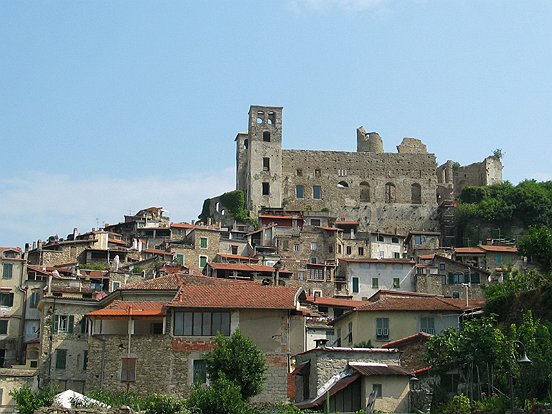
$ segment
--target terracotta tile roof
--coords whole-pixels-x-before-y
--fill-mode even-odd
[[[20,253],[21,253],[21,248],[19,247],[0,247],[0,252],[5,251],[16,251]]]
[[[198,230],[215,231],[220,231],[222,230],[218,227],[212,226],[199,225],[195,225],[186,223],[172,223],[170,226],[173,228],[178,228]]]
[[[345,258],[341,258],[340,261],[355,263],[373,263],[396,264],[409,264],[414,265],[415,263],[414,261],[407,259],[396,259],[392,258],[376,259],[372,258],[360,259]]]
[[[381,348],[397,348],[399,345],[407,343],[416,340],[420,339],[425,341],[431,338],[433,336],[431,335],[423,332],[419,332],[415,334],[410,336],[409,336],[393,341],[387,343],[383,345],[381,345]]]
[[[435,254],[428,254],[426,255],[419,255],[418,258],[422,260],[433,260],[435,256]]]
[[[484,251],[478,247],[456,247],[455,249],[454,247],[454,252],[458,254],[477,254],[484,255]]]
[[[333,306],[340,307],[353,308],[364,305],[367,301],[358,301],[354,300],[344,299],[325,297],[321,297],[307,296],[307,301],[314,304],[325,306]]]
[[[217,284],[209,286],[201,285],[188,285],[181,288],[174,301],[168,306],[191,308],[213,308],[236,309],[296,309],[298,296],[305,291],[301,288],[290,286],[280,286],[264,285],[257,283],[238,283],[223,285]]]
[[[269,266],[257,265],[245,263],[217,263],[209,262],[208,266],[216,270],[231,270],[249,272],[275,272],[274,268]],[[293,272],[284,269],[280,269],[279,272],[282,273],[291,273]]]
[[[336,221],[336,226],[355,226],[359,225],[359,222],[357,221]]]
[[[289,215],[258,215],[259,219],[285,219],[290,220],[295,218],[296,219],[302,219],[302,217]]]
[[[376,301],[367,303],[354,309],[357,311],[406,311],[449,312],[462,312],[467,309],[480,308],[473,300],[471,306],[465,306],[465,302],[459,301],[448,300],[444,298],[436,297],[395,297],[385,296]]]
[[[128,317],[131,315],[135,317],[138,316],[146,317],[150,316],[164,316],[166,313],[165,302],[137,302],[115,301],[106,306],[105,308],[87,313],[86,316],[103,317]]]
[[[230,279],[223,279],[210,277],[202,275],[194,275],[186,274],[172,273],[156,278],[143,280],[135,283],[120,287],[121,290],[172,290],[177,291],[181,285],[205,285],[239,283],[255,283],[250,281],[237,281]]]
[[[108,241],[108,243],[118,244],[120,245],[127,246],[127,243],[121,240],[113,239],[109,238]]]
[[[256,261],[260,260],[258,258],[246,256],[238,255],[223,253],[217,253],[217,255],[224,258],[240,260]]]
[[[509,253],[517,254],[518,252],[517,248],[514,246],[506,246],[486,245],[481,245],[477,246],[479,247],[487,252]]]
[[[358,363],[350,362],[349,365],[353,370],[364,376],[411,376],[412,372],[405,369],[405,368],[395,365],[390,365],[378,363]]]

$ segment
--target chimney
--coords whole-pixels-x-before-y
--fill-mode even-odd
[[[76,240],[79,234],[78,229],[75,227],[73,230],[73,240]]]

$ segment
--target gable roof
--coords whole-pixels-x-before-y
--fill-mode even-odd
[[[381,345],[381,348],[397,348],[401,345],[411,342],[413,342],[417,340],[426,341],[432,337],[432,335],[422,332],[418,332],[418,333],[393,341],[387,343],[383,345]]]
[[[193,275],[177,273],[172,273],[156,278],[143,280],[135,283],[120,287],[121,290],[172,290],[177,291],[183,285],[204,285],[236,283],[248,283],[248,282],[225,279],[219,279],[202,275]]]
[[[117,300],[114,301],[104,308],[87,313],[86,316],[101,317],[120,317],[127,318],[130,316],[136,317],[137,316],[147,317],[156,316],[164,316],[166,313],[165,302],[161,302],[143,301],[139,302],[121,301]]]
[[[169,306],[173,307],[196,308],[253,309],[285,309],[292,310],[297,309],[299,296],[304,293],[303,288],[290,286],[281,286],[263,285],[259,283],[245,282],[236,283],[205,285],[184,285],[179,291],[174,301],[170,302]]]
[[[517,247],[513,246],[507,246],[487,245],[479,245],[478,247],[482,249],[486,252],[508,253],[510,253],[517,254],[518,252]]]
[[[329,297],[321,297],[307,296],[306,301],[317,305],[338,307],[353,308],[360,306],[366,303],[366,301],[361,301],[346,299],[335,298]]]
[[[210,262],[206,265],[215,270],[231,270],[249,272],[268,272],[272,273],[277,272],[275,268],[268,266],[259,265],[246,263],[220,263]],[[280,268],[279,273],[292,273],[292,271],[281,269]]]

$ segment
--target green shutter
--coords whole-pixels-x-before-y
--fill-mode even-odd
[[[66,369],[66,364],[67,350],[65,349],[57,349],[56,352],[56,369],[58,369],[62,370]]]
[[[68,318],[68,333],[73,333],[74,331],[74,315],[69,315]]]
[[[59,315],[53,315],[53,333],[58,333],[59,327]]]
[[[353,285],[353,293],[358,293],[359,291],[359,279],[357,277],[353,277],[352,279]]]

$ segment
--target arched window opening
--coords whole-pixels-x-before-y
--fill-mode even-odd
[[[337,188],[347,188],[349,187],[348,183],[344,181],[340,181],[337,185]]]
[[[411,203],[414,204],[421,204],[421,188],[420,184],[416,183],[415,183],[411,185]]]
[[[396,188],[394,184],[392,183],[386,183],[385,188],[385,202],[388,203],[395,203],[396,201]]]
[[[366,182],[361,182],[360,185],[360,202],[370,202],[370,185]]]

